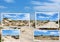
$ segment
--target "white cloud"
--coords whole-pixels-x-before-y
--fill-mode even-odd
[[[16,34],[21,32],[19,31],[21,30],[12,30],[12,33],[16,33]]]
[[[3,0],[8,3],[12,3],[16,0]]]
[[[42,3],[39,1],[32,1],[31,3],[34,5],[33,8],[35,11],[60,11],[60,0],[50,0],[54,3],[49,3],[45,2],[47,3]],[[40,7],[40,5],[41,5],[41,6]]]
[[[30,19],[30,15],[28,14],[26,14],[25,17],[26,20],[29,20]]]
[[[45,33],[49,31],[46,30],[41,31]]]
[[[7,7],[3,6],[0,6],[0,9],[8,8]]]
[[[54,3],[58,3],[59,5],[60,1],[60,0],[50,0],[54,2]]]
[[[49,5],[51,6],[35,6],[32,8],[36,11],[58,11],[60,8],[59,7],[54,5]]]
[[[45,33],[49,31],[47,30],[35,30],[37,31]]]
[[[56,32],[50,32],[50,35],[52,35],[56,34]]]
[[[36,5],[42,5],[45,4],[38,1],[32,1],[31,4]]]
[[[32,1],[30,2],[34,5],[59,5],[60,4],[60,0],[49,0],[53,2],[54,3],[50,3],[46,2],[42,3],[41,1]]]
[[[39,12],[47,15],[50,15],[48,16],[44,17],[46,16],[41,16],[41,15],[37,17],[41,18],[45,18],[49,19],[50,18],[56,13],[59,13],[57,12]],[[37,13],[39,13],[38,11]],[[57,18],[56,17],[56,19],[57,19]]]
[[[51,16],[55,14],[55,13],[59,13],[57,12],[43,12],[43,14],[50,15]]]
[[[41,16],[37,16],[40,18],[48,18],[50,17]]]
[[[30,18],[30,17],[29,13],[23,14],[24,16],[21,18],[17,18],[17,20],[29,20]],[[18,14],[17,16],[20,15],[22,14]],[[19,16],[19,17],[20,17],[21,16]]]
[[[8,14],[3,14],[3,17],[15,17],[17,16],[13,16]]]

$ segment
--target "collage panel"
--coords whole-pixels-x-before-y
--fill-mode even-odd
[[[59,42],[59,30],[34,30],[34,39],[35,41],[46,40],[46,41],[49,40],[55,40],[53,41],[58,40]]]
[[[29,26],[30,24],[29,25],[30,21],[30,14],[28,13],[2,13],[3,15],[2,14],[3,21],[2,19],[3,23],[2,21],[3,26]]]
[[[18,26],[22,27],[23,26],[30,26],[30,14],[28,13],[2,13],[2,25],[5,26],[16,26],[14,27]]]
[[[20,34],[21,36],[20,30],[13,30],[15,29],[10,30],[12,29],[8,30],[4,29],[0,31],[2,32],[1,35],[2,35],[1,38],[1,42],[20,42]]]
[[[35,24],[36,22],[35,26],[36,24],[36,28],[59,28],[59,12],[36,12],[35,15]]]

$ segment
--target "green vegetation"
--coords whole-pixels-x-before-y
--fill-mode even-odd
[[[0,31],[2,28],[4,27],[0,27]]]

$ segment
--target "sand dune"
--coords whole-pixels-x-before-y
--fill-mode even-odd
[[[43,25],[41,25],[39,26],[38,24],[36,28],[58,28],[59,26],[59,24],[57,24],[54,22],[49,22]]]

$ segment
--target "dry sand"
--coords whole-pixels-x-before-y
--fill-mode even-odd
[[[4,36],[1,38],[5,40],[2,42],[20,42],[20,39],[15,39],[10,36],[6,36],[5,38]]]
[[[59,40],[41,40],[39,41],[33,41],[36,42],[60,42]]]
[[[21,40],[20,38],[21,42],[33,42],[33,28],[23,27],[21,29],[22,33],[21,31]]]
[[[45,24],[40,26],[36,25],[36,28],[59,28],[59,24],[57,24],[54,22],[49,22]]]
[[[59,40],[59,37],[55,37],[47,36],[37,36],[39,37],[34,37],[35,40]]]

